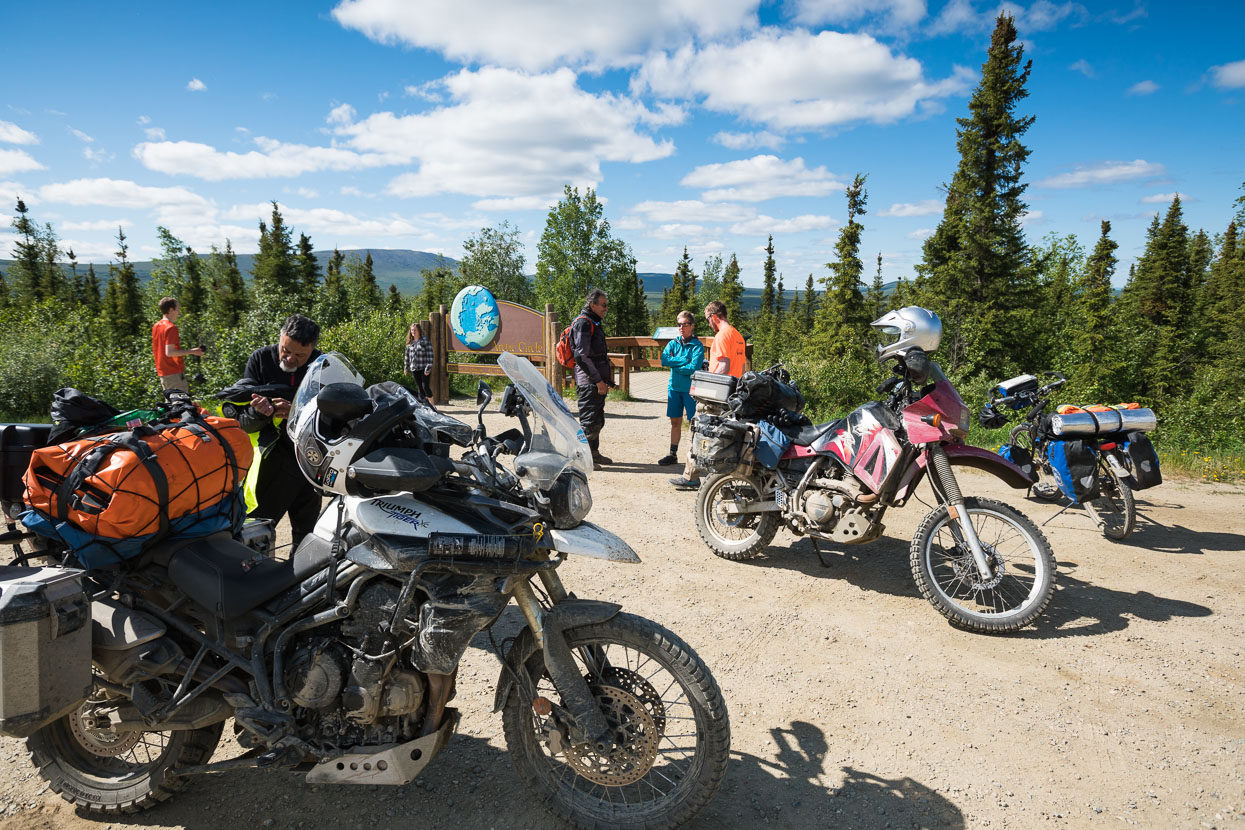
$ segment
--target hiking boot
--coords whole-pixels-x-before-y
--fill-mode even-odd
[[[614,463],[610,458],[600,454],[594,454],[592,457],[594,467],[601,466],[610,465]]]
[[[670,466],[677,463],[677,458],[675,454],[669,453],[657,461],[658,466]]]
[[[690,479],[682,477],[673,477],[668,480],[677,490],[697,490],[700,486],[700,479]]]

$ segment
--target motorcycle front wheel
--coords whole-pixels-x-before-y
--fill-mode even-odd
[[[1086,511],[1098,526],[1105,538],[1118,541],[1126,538],[1134,529],[1136,517],[1136,507],[1132,490],[1124,480],[1120,478],[1105,459],[1100,458],[1098,473],[1099,497],[1083,503]]]
[[[61,798],[93,814],[132,813],[148,809],[168,799],[187,785],[189,779],[170,774],[172,768],[205,764],[213,753],[221,735],[223,722],[194,730],[118,733],[102,727],[92,719],[93,706],[85,703],[82,708],[43,727],[27,738],[27,748],[38,773]]]
[[[715,794],[725,773],[729,755],[730,731],[726,708],[718,685],[696,653],[675,635],[650,620],[622,613],[604,622],[566,631],[568,644],[611,728],[615,749],[600,753],[588,743],[573,743],[563,703],[546,670],[542,651],[536,650],[524,663],[536,685],[526,693],[516,685],[502,708],[504,735],[518,774],[553,814],[579,827],[606,830],[675,828],[695,816]],[[539,715],[534,704],[539,698],[553,703],[547,715]]]
[[[737,509],[761,502],[764,498],[761,487],[755,479],[730,473],[712,476],[699,488],[695,510],[697,527],[704,542],[719,557],[736,561],[755,557],[771,543],[780,525],[778,512],[740,513]]]
[[[1007,633],[1031,623],[1043,611],[1053,595],[1055,563],[1050,545],[1036,525],[1016,509],[994,500],[966,496],[963,509],[970,518],[990,565],[990,577],[983,579],[957,521],[949,518],[946,505],[940,506],[925,517],[915,534],[910,547],[910,567],[920,592],[955,627],[982,633]]]

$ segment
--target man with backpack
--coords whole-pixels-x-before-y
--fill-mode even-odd
[[[608,310],[608,298],[605,292],[594,288],[588,293],[584,308],[569,327],[569,342],[574,361],[574,375],[578,396],[579,419],[591,451],[594,467],[613,463],[611,459],[601,454],[599,448],[600,436],[605,420],[604,406],[607,393],[612,384],[612,373],[602,321]]]

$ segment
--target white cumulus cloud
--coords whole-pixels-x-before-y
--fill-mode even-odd
[[[738,235],[792,234],[816,230],[825,230],[839,223],[831,217],[820,215],[805,215],[789,218],[777,218],[764,215],[759,215],[751,219],[731,226],[731,232]]]
[[[359,31],[376,42],[430,49],[463,64],[478,63],[539,71],[566,64],[590,67],[630,66],[652,50],[675,46],[692,38],[710,39],[754,27],[759,0],[630,0],[624,3],[602,0],[533,3],[508,0],[425,0],[417,4],[405,0],[344,0],[332,10],[332,17],[342,26]]]
[[[1192,201],[1191,197],[1187,194],[1180,192],[1172,192],[1168,193],[1160,193],[1142,197],[1138,202],[1142,204],[1169,204],[1178,196],[1183,204]]]
[[[640,163],[670,156],[675,150],[672,141],[656,141],[640,129],[674,123],[684,117],[681,110],[667,108],[650,109],[632,99],[608,93],[592,94],[578,87],[575,73],[565,68],[541,76],[493,67],[477,71],[463,70],[444,79],[444,86],[451,103],[426,112],[403,116],[383,112],[333,130],[354,151],[418,164],[417,171],[400,174],[389,184],[388,193],[402,197],[455,193],[488,198],[556,197],[565,185],[594,186],[602,179],[601,162]]]
[[[45,169],[44,166],[23,150],[11,149],[0,149],[0,175],[4,175]]]
[[[91,136],[80,130],[72,128],[69,128],[69,132],[81,141],[85,143],[92,143],[96,140]]]
[[[919,60],[899,55],[868,35],[825,31],[815,34],[802,30],[786,32],[767,28],[748,40],[737,44],[713,43],[698,49],[690,44],[673,53],[651,56],[633,78],[633,87],[670,98],[698,100],[708,110],[736,115],[781,130],[816,128],[862,121],[888,123],[923,112],[942,98],[967,92],[974,73],[959,66],[951,77],[937,81],[926,81]]]
[[[1160,88],[1159,85],[1151,80],[1144,80],[1135,84],[1128,89],[1126,94],[1131,95],[1149,95],[1154,93]]]
[[[207,85],[202,81],[196,77],[191,79],[186,86],[187,91],[204,91],[207,89]]]
[[[0,120],[0,142],[24,145],[34,145],[39,143],[39,139],[35,134],[28,131],[11,122]]]
[[[1140,179],[1150,179],[1165,175],[1166,171],[1162,164],[1148,162],[1141,159],[1130,161],[1108,161],[1094,165],[1084,165],[1071,172],[1053,175],[1038,182],[1036,186],[1057,189],[1066,189],[1106,185]]]
[[[1024,33],[1052,30],[1066,21],[1075,23],[1084,20],[1088,15],[1088,10],[1078,2],[1053,3],[1048,0],[1038,0],[1030,4],[1027,8],[1009,0],[997,5],[986,5],[978,9],[971,0],[951,0],[942,9],[928,30],[929,34],[969,33],[989,31],[993,28],[999,12],[1004,11],[1014,17],[1017,30]]]
[[[823,24],[840,25],[872,18],[879,19],[886,28],[900,29],[912,26],[924,19],[926,12],[926,0],[789,0],[788,7],[792,9],[794,22],[812,26]]]
[[[823,196],[845,187],[823,165],[809,170],[801,157],[786,161],[772,155],[759,155],[748,159],[698,166],[680,181],[683,186],[705,188],[701,197],[707,201],[739,201],[754,202],[789,196]]]
[[[1090,63],[1086,59],[1081,59],[1068,66],[1068,70],[1079,72],[1089,79],[1095,77],[1095,71]]]
[[[716,134],[711,138],[714,142],[730,149],[743,150],[764,148],[777,150],[786,142],[784,137],[768,131],[747,132],[741,133],[723,131]]]
[[[645,201],[638,203],[631,208],[630,212],[652,223],[683,223],[688,224],[740,222],[755,216],[757,211],[750,207],[724,203],[709,203],[697,200],[679,200],[677,201]]]
[[[89,231],[96,232],[114,232],[119,227],[128,228],[134,224],[131,220],[125,219],[103,220],[77,222],[66,222],[60,225],[61,229],[67,232]]]
[[[39,189],[39,196],[43,201],[81,206],[97,206],[154,211],[161,223],[171,227],[180,222],[203,222],[213,220],[216,214],[215,206],[207,199],[183,187],[159,187],[140,185],[133,181],[103,178],[73,180],[46,185]]]
[[[1230,63],[1211,67],[1212,83],[1217,87],[1223,89],[1231,89],[1245,87],[1245,59]]]
[[[356,118],[356,110],[349,103],[343,103],[333,108],[327,117],[326,122],[330,124],[349,124]]]
[[[905,237],[913,240],[922,241],[930,236],[934,233],[934,229],[928,228],[921,228],[905,234]]]
[[[936,199],[929,199],[916,203],[896,203],[878,213],[879,216],[896,217],[914,217],[941,214],[945,203]]]
[[[371,153],[359,153],[348,149],[283,143],[266,137],[255,137],[254,142],[260,149],[243,153],[218,150],[210,145],[187,141],[142,142],[134,148],[133,155],[148,169],[170,174],[188,175],[211,181],[258,178],[291,177],[322,170],[344,171],[371,168],[393,164],[400,159]]]

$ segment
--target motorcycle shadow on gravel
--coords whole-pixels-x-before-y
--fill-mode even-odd
[[[1163,622],[1179,617],[1205,617],[1213,614],[1212,609],[1195,603],[1158,596],[1146,591],[1131,593],[1112,589],[1077,579],[1061,569],[1056,578],[1056,590],[1049,605],[1035,623],[1011,636],[1030,639],[1047,639],[1084,636],[1095,636],[1120,631],[1128,627],[1133,619]]]
[[[1203,555],[1208,552],[1238,552],[1245,548],[1245,536],[1238,534],[1196,530],[1184,526],[1164,524],[1147,519],[1139,510],[1135,529],[1129,536],[1115,544],[1140,548],[1157,553],[1185,555]]]
[[[909,544],[907,540],[883,536],[875,541],[862,545],[833,546],[829,543],[819,543],[822,553],[820,558],[810,539],[805,538],[793,541],[789,544],[772,544],[759,556],[739,564],[795,570],[808,576],[843,580],[859,589],[905,597],[919,597],[909,565]]]
[[[766,826],[801,828],[844,827],[860,828],[910,827],[955,829],[966,827],[961,809],[934,790],[909,777],[887,778],[845,765],[838,772],[824,769],[828,742],[819,726],[796,720],[787,726],[769,729],[777,751],[773,758],[763,758],[741,752],[733,752],[722,789],[690,827],[721,827]]]

